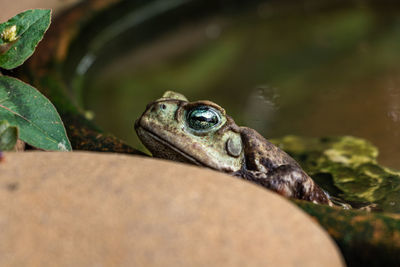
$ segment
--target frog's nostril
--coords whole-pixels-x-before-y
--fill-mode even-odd
[[[155,113],[161,110],[166,110],[167,108],[168,107],[164,104],[156,103],[154,105],[153,103],[150,107],[150,105],[146,108],[150,111],[149,112]]]

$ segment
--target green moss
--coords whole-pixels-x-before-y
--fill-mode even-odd
[[[296,136],[287,136],[282,138],[271,140],[294,157],[313,178],[326,190],[332,195],[352,204],[357,206],[369,203],[373,203],[377,205],[377,209],[392,212],[399,212],[400,208],[397,208],[400,198],[399,194],[397,193],[400,188],[400,172],[382,166],[377,163],[378,149],[368,141],[363,139],[350,136],[321,138],[304,138]]]

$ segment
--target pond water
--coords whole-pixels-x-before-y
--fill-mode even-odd
[[[225,108],[238,124],[254,128],[267,138],[274,138],[290,134],[311,137],[351,135],[367,139],[380,149],[379,163],[400,170],[400,5],[393,1],[247,1],[214,1],[164,0],[138,4],[129,4],[111,14],[92,31],[88,27],[89,37],[84,54],[76,52],[76,59],[67,67],[76,94],[82,94],[81,104],[103,129],[116,135],[136,147],[142,148],[133,129],[134,120],[139,117],[147,103],[160,97],[165,90],[176,90],[192,100],[208,99],[215,102]],[[77,46],[71,50],[82,51],[82,47]]]

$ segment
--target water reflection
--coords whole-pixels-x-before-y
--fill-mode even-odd
[[[94,65],[89,72],[90,78],[85,92],[86,108],[96,111],[96,121],[107,130],[116,134],[134,145],[139,147],[132,129],[132,123],[139,115],[146,103],[160,96],[165,89],[178,90],[190,99],[209,99],[223,106],[238,123],[255,128],[267,137],[276,137],[288,134],[312,136],[351,135],[366,138],[379,147],[381,163],[400,169],[400,141],[398,137],[400,129],[400,80],[400,55],[398,47],[400,40],[400,6],[394,2],[381,4],[377,1],[358,1],[351,3],[343,1],[265,1],[251,8],[207,16],[192,21],[189,17],[173,30],[160,33],[149,42],[119,51],[113,56],[114,60],[102,65]]]
[[[267,132],[270,128],[276,117],[276,113],[279,112],[279,94],[277,89],[264,85],[265,86],[260,86],[255,90],[250,93],[247,100],[244,111],[244,121],[246,121],[246,126],[252,128],[256,129],[261,132]]]

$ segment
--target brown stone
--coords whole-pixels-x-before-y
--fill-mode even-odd
[[[116,154],[36,152],[6,153],[4,161],[0,163],[0,266],[308,266],[344,266],[337,248],[326,233],[309,217],[288,201],[274,193],[239,179],[209,170],[165,161]]]
[[[0,0],[0,5],[2,9],[0,13],[0,23],[4,22],[21,12],[22,12],[28,9],[40,8],[45,9],[53,9],[53,16],[63,10],[70,6],[79,2],[79,0],[61,0],[63,1],[57,0],[22,0],[14,1],[4,0]]]

